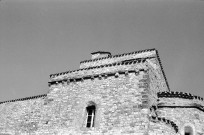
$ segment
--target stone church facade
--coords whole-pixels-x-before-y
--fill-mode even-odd
[[[117,55],[112,55],[108,52],[102,52],[100,51],[92,53],[92,59],[80,62],[80,68],[76,70],[53,74],[51,74],[48,84],[50,89],[47,94],[1,102],[0,103],[0,135],[204,135],[204,105],[203,98],[189,93],[170,91],[169,87],[158,53],[156,49],[145,50]]]

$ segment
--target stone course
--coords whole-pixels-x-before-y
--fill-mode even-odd
[[[98,52],[92,53],[92,59],[81,62],[79,69],[50,75],[49,84],[49,92],[45,94],[26,98],[0,102],[0,135],[76,135],[184,135],[184,130],[185,126],[191,126],[193,130],[193,135],[200,135],[204,134],[204,109],[203,98],[187,93],[170,91],[166,77],[163,70],[157,50],[152,49],[112,56],[109,52]],[[90,103],[94,103],[96,106],[94,121],[94,127],[90,128],[86,127],[86,120],[87,115],[86,108]]]

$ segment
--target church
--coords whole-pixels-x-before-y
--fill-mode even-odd
[[[0,135],[204,135],[204,103],[203,98],[192,94],[170,90],[157,49],[147,49],[144,50],[121,54],[113,55],[109,52],[99,51],[91,53],[91,59],[82,61],[81,60],[79,69],[52,74],[50,75],[48,85],[49,90],[46,94],[0,102]]]

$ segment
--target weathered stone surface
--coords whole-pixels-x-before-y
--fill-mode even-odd
[[[8,101],[4,102],[0,102],[0,135],[68,135],[180,135],[184,135],[184,128],[188,126],[192,127],[193,135],[199,135],[204,134],[204,106],[203,99],[199,97],[181,93],[169,92],[168,84],[164,74],[158,54],[154,48],[147,50],[114,56],[94,54],[93,59],[87,61],[81,62],[80,69],[51,75],[49,85],[49,92],[44,95]],[[96,106],[94,121],[94,127],[88,128],[86,126],[87,113],[86,108],[90,103]]]

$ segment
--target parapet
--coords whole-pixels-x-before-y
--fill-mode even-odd
[[[120,54],[116,55],[111,55],[111,53],[109,52],[104,52],[100,51],[91,53],[92,55],[92,59],[83,61],[80,62],[80,69],[85,68],[96,66],[98,66],[108,64],[114,63],[126,60],[140,58],[151,57],[155,57],[156,55],[156,49],[145,49],[147,50],[143,50],[129,53]]]

